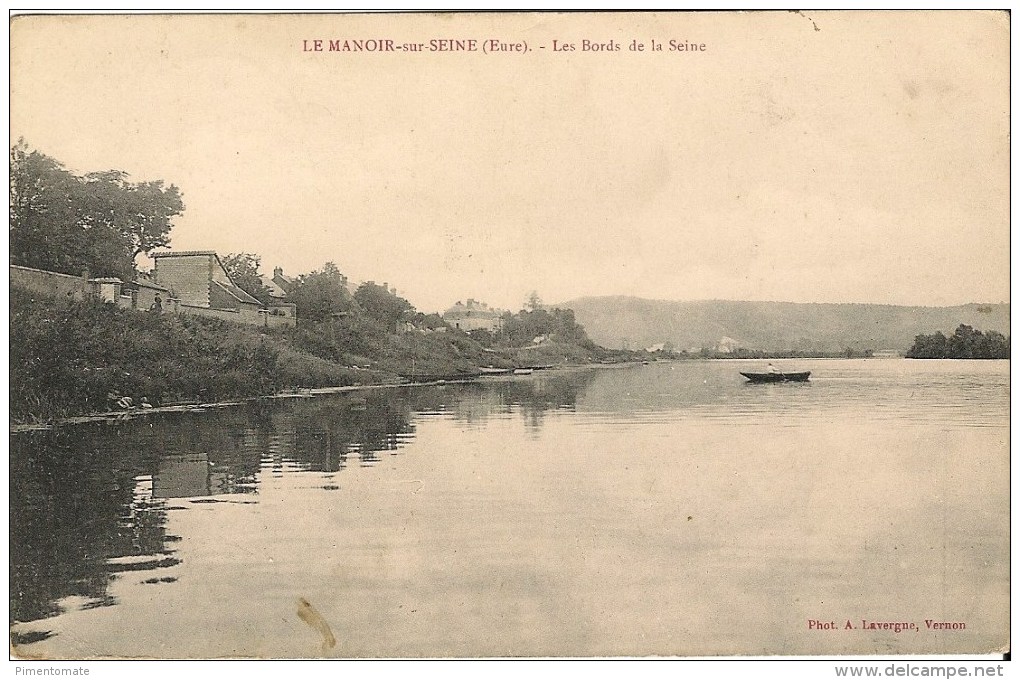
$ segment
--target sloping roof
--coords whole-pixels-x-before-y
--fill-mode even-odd
[[[209,250],[194,250],[192,251],[173,251],[155,252],[150,254],[150,257],[154,258],[173,257],[198,256],[217,256],[215,251]]]
[[[152,253],[149,257],[156,258],[183,257],[192,256],[207,256],[215,258],[216,262],[229,280],[229,275],[226,271],[216,251],[210,250],[193,250],[191,251],[168,251]],[[226,284],[211,278],[210,282],[216,285],[235,299],[240,302],[248,304],[253,304],[262,307],[264,306],[261,302],[249,294],[232,282]],[[162,290],[168,290],[163,287]]]
[[[237,286],[233,284],[225,284],[212,279],[211,283],[217,286],[226,292],[240,302],[249,304],[253,304],[261,307],[263,306],[261,302],[247,293]]]
[[[285,298],[287,294],[285,290],[276,283],[273,279],[263,275],[260,278],[261,283],[270,290],[270,294],[272,297]]]
[[[441,314],[444,319],[455,319],[470,317],[488,319],[502,317],[503,311],[496,308],[492,308],[472,300],[466,305],[460,302],[457,303]]]
[[[169,289],[160,285],[154,283],[150,281],[136,280],[127,285],[133,285],[166,292],[169,293],[170,291]]]

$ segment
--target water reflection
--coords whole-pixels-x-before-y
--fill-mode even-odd
[[[87,608],[117,604],[109,594],[109,584],[126,572],[153,572],[141,582],[154,585],[173,583],[177,577],[167,570],[178,565],[173,546],[181,538],[166,534],[167,512],[188,510],[194,503],[223,502],[222,496],[247,495],[254,503],[262,477],[298,472],[322,473],[319,488],[339,491],[337,474],[352,465],[372,467],[383,453],[395,454],[414,437],[414,418],[442,416],[470,427],[518,412],[530,428],[540,428],[546,411],[573,408],[595,374],[584,371],[522,380],[498,380],[469,384],[375,390],[313,398],[267,399],[236,407],[202,412],[153,414],[143,419],[104,422],[18,434],[11,437],[11,622],[27,622],[57,615],[68,607]]]
[[[557,410],[574,411],[579,401],[588,390],[599,373],[593,369],[577,369],[568,371],[540,373],[524,378],[499,378],[473,383],[429,387],[419,390],[415,397],[414,408],[416,413],[449,415],[466,427],[482,427],[488,419],[519,416],[529,428],[539,430],[548,412]]]
[[[12,437],[10,457],[10,499],[11,621],[29,621],[61,613],[60,601],[72,596],[83,598],[82,608],[115,604],[108,594],[109,583],[136,557],[165,561],[158,566],[171,566],[173,538],[166,535],[166,505],[144,491],[156,460],[147,449],[135,449],[129,460],[119,454],[120,428],[103,425],[27,433]]]
[[[261,406],[270,410],[268,419],[276,436],[270,451],[274,457],[274,464],[287,460],[298,462],[304,470],[323,472],[336,472],[346,468],[351,458],[357,458],[359,465],[371,465],[379,461],[379,452],[395,452],[413,437],[410,397],[406,392],[378,390],[336,397],[294,401],[281,410],[263,402]]]
[[[38,622],[15,630],[15,643],[30,644],[50,636],[44,621],[65,611],[117,605],[113,591],[129,600],[130,596],[110,586],[120,578],[172,593],[189,566],[175,550],[184,538],[167,533],[168,519],[201,509],[228,508],[220,503],[268,505],[269,492],[311,494],[330,503],[352,496],[351,474],[376,481],[389,466],[377,465],[384,458],[399,466],[399,456],[417,434],[424,441],[430,419],[442,419],[442,447],[457,451],[456,432],[471,431],[472,441],[490,441],[482,431],[494,424],[509,426],[500,433],[524,430],[517,440],[499,443],[559,455],[564,444],[575,438],[601,442],[605,432],[654,453],[686,423],[688,436],[704,430],[705,451],[740,446],[732,425],[751,426],[744,435],[757,443],[760,423],[797,428],[806,422],[899,421],[937,424],[939,428],[1008,425],[1008,372],[993,365],[836,362],[812,365],[812,384],[746,387],[735,362],[687,363],[541,373],[521,378],[492,378],[473,383],[368,390],[336,395],[261,400],[240,406],[189,413],[153,413],[134,420],[99,423],[12,435],[10,451],[10,513],[11,622]],[[456,493],[436,494],[436,516],[448,523],[450,507],[485,508],[458,486]],[[605,485],[610,499],[625,508],[627,473]],[[445,451],[417,447],[418,476]],[[459,460],[445,463],[448,477],[459,479]],[[681,460],[689,452],[677,445],[670,454]],[[409,481],[398,475],[381,492]],[[477,488],[481,467],[472,473],[470,488]],[[569,479],[581,474],[571,467],[562,473]],[[518,513],[532,508],[511,504]],[[277,484],[282,477],[299,484]],[[201,521],[218,522],[216,513]]]
[[[180,563],[173,551],[179,537],[166,534],[167,512],[188,510],[189,503],[217,500],[216,496],[257,493],[260,474],[290,468],[301,470],[338,471],[352,454],[366,464],[376,459],[377,452],[396,450],[412,431],[407,401],[372,395],[364,397],[253,404],[249,407],[198,413],[153,414],[143,420],[106,422],[17,434],[11,437],[10,471],[11,535],[11,623],[37,620],[57,615],[69,607],[83,609],[117,604],[109,594],[110,584],[126,572],[153,572],[143,583],[173,583],[177,578],[166,571]]]

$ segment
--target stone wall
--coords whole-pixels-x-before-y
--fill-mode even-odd
[[[162,307],[164,311],[169,311],[168,303],[170,298],[169,293],[145,286],[136,286],[135,301],[135,308],[142,310],[149,310],[155,302],[156,295],[160,295]]]
[[[156,288],[139,285],[135,287],[134,295],[126,294],[120,283],[113,283],[109,280],[89,282],[84,278],[18,266],[10,265],[10,285],[49,297],[79,300],[92,299],[102,299],[121,308],[146,311],[151,307],[156,294],[160,294],[164,313],[177,313],[214,318],[250,325],[268,327],[284,327],[296,325],[296,307],[292,304],[281,305],[270,310],[263,310],[249,304],[239,304],[239,309],[216,309],[192,304],[173,298]]]
[[[242,306],[240,310],[216,309],[188,305],[180,303],[177,310],[179,313],[210,318],[215,318],[236,323],[259,326],[276,327],[294,326],[297,322],[295,318],[282,316],[273,316],[263,311],[253,309],[248,306]]]
[[[93,296],[96,292],[95,287],[89,283],[85,276],[74,276],[19,266],[10,265],[10,284],[36,293],[56,298],[67,297],[80,300]]]
[[[288,303],[274,302],[269,307],[270,316],[283,316],[295,318],[297,317],[297,306],[293,303]]]
[[[265,316],[265,325],[269,327],[294,327],[296,324],[296,320],[294,317],[280,316],[276,316],[269,314]]]

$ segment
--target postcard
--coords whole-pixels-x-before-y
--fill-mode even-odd
[[[11,18],[10,437],[11,656],[20,659],[688,658],[1005,655],[1009,653],[1010,20],[1007,11],[715,11],[709,12],[568,12],[27,14]]]

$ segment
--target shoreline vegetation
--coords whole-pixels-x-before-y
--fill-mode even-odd
[[[1010,339],[995,331],[982,332],[962,323],[949,338],[940,332],[930,335],[917,335],[913,345],[905,354],[906,358],[915,359],[1010,359]]]
[[[384,324],[366,312],[325,320],[300,320],[296,327],[266,328],[186,315],[134,311],[92,300],[56,299],[12,286],[10,293],[10,425],[27,426],[63,422],[86,416],[107,417],[124,413],[207,406],[269,396],[281,396],[449,381],[495,372],[641,360],[643,353],[608,350],[592,343],[574,322],[570,310],[536,310],[515,315],[528,318],[528,326],[545,330],[542,344],[521,345],[483,333],[469,334],[446,326],[441,320],[431,320],[436,329],[409,324]],[[129,396],[136,409],[117,405]]]
[[[10,427],[12,431],[122,417],[126,414],[215,408],[256,399],[305,397],[363,388],[438,384],[551,368],[648,362],[652,361],[871,358],[872,352],[810,353],[739,350],[723,353],[707,350],[695,352],[609,350],[594,344],[568,310],[540,308],[506,315],[502,332],[476,331],[469,333],[449,327],[436,315],[424,324],[385,324],[365,312],[324,320],[300,320],[295,328],[266,328],[186,315],[146,313],[88,300],[56,299],[10,287]],[[907,358],[1009,359],[1009,338],[961,325],[953,336],[919,335]],[[120,396],[131,397],[137,407],[126,409],[115,404]],[[544,338],[538,346],[526,340],[536,334]]]
[[[519,313],[506,312],[475,330],[462,331],[437,314],[424,314],[386,285],[369,281],[352,288],[337,265],[327,261],[320,270],[286,279],[285,299],[297,318],[293,325],[252,326],[182,313],[166,313],[155,302],[148,313],[89,298],[81,299],[19,288],[13,277],[9,296],[10,426],[28,427],[137,412],[201,408],[262,397],[441,382],[557,367],[691,359],[743,359],[869,357],[872,350],[848,349],[838,353],[757,351],[749,349],[675,351],[669,342],[648,350],[608,349],[593,342],[570,308],[546,307],[534,291]],[[76,175],[21,140],[11,150],[10,264],[97,281],[146,279],[136,266],[137,257],[169,246],[173,219],[185,210],[179,188],[159,181],[132,183],[125,172],[114,170]],[[961,326],[952,338],[919,336],[909,355],[962,356],[971,358],[1008,353],[1009,339]],[[267,309],[273,292],[265,283],[259,254],[241,252],[224,256],[222,266],[231,283]]]
[[[366,319],[300,323],[296,328],[275,329],[246,326],[213,319],[125,310],[96,301],[58,300],[13,287],[10,292],[10,432],[14,432],[157,413],[223,408],[254,400],[297,398],[367,389],[435,385],[511,376],[516,368],[528,371],[559,368],[605,367],[654,361],[872,358],[872,352],[811,353],[740,350],[724,353],[707,350],[695,352],[612,350],[595,345],[574,321],[570,310],[535,310],[519,313],[533,324],[554,319],[569,332],[569,342],[546,325],[549,338],[542,346],[502,346],[493,334],[416,329],[400,333],[370,332],[352,344],[350,324],[365,326]],[[977,358],[986,349],[1008,356],[1009,341],[993,332],[987,335],[962,325],[954,335],[956,348],[971,347],[970,358]],[[938,334],[919,337],[906,357],[938,342]],[[133,396],[137,406],[128,409],[115,404],[119,395]]]

